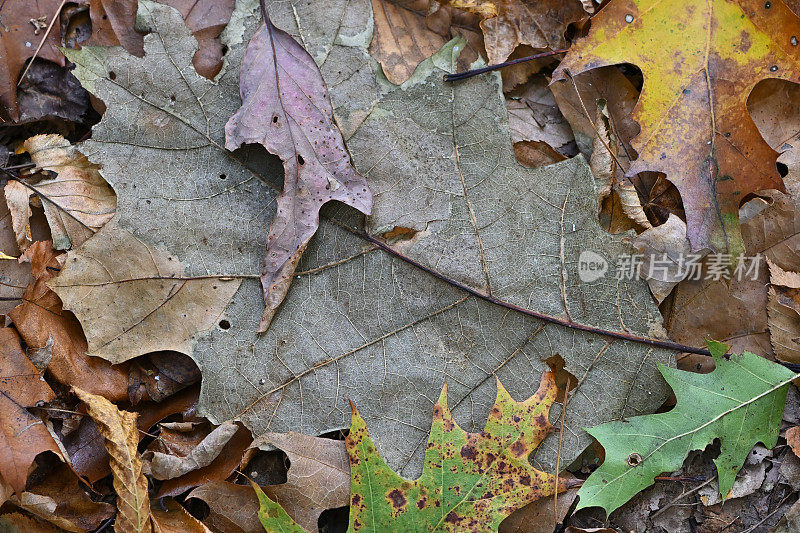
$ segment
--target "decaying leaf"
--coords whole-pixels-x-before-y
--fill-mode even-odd
[[[137,452],[139,437],[135,413],[120,410],[106,399],[83,391],[77,388],[73,388],[76,395],[86,405],[89,414],[95,421],[105,439],[105,444],[109,455],[114,476],[113,486],[117,494],[117,515],[114,528],[121,533],[150,533],[152,529],[150,518],[150,505],[148,497],[148,482],[142,471],[142,462]]]
[[[4,186],[4,194],[7,207],[10,213],[11,225],[15,236],[17,247],[24,252],[33,241],[32,232],[30,224],[31,215],[30,198],[33,192],[22,183],[16,180],[11,180]]]
[[[776,358],[782,361],[796,363],[800,362],[800,276],[797,272],[787,271],[768,260],[770,279],[767,308],[770,339]]]
[[[690,255],[690,248],[686,233],[686,224],[675,215],[671,215],[665,223],[655,227],[648,228],[634,239],[633,244],[642,256],[642,263],[640,267],[640,273],[648,282],[651,292],[659,304],[667,297],[675,286],[689,275],[691,269],[687,267],[687,259]]]
[[[738,257],[745,252],[738,217],[740,204],[748,194],[765,189],[785,190],[775,163],[778,154],[762,138],[747,111],[746,102],[751,90],[761,79],[774,78],[800,82],[800,49],[792,44],[800,19],[780,0],[765,3],[757,0],[727,1],[638,0],[634,2],[614,0],[594,17],[589,35],[575,45],[553,75],[554,81],[598,67],[628,62],[637,65],[644,73],[644,87],[633,114],[642,131],[632,142],[638,156],[626,173],[631,176],[644,171],[664,172],[680,191],[686,211],[689,240],[694,251],[706,248]],[[675,57],[676,61],[665,61],[664,56]]]
[[[544,76],[537,76],[528,83],[524,92],[517,97],[505,99],[508,111],[512,142],[516,143],[525,141],[544,142],[560,153],[569,156],[575,156],[577,152],[572,131],[568,123],[558,108]]]
[[[194,470],[207,466],[213,462],[239,428],[234,422],[226,422],[214,429],[187,451],[189,453],[181,454],[176,450],[168,448],[164,451],[150,451],[146,457],[150,462],[150,472],[155,479],[163,480],[176,478]]]
[[[21,494],[25,487],[29,468],[37,455],[46,451],[50,451],[60,456],[60,451],[41,419],[30,413],[26,408],[35,406],[39,403],[53,400],[55,395],[22,350],[18,335],[11,327],[0,328],[0,407],[0,475],[11,487],[15,493]]]
[[[210,514],[204,521],[214,530],[232,533],[259,533],[264,530],[258,518],[259,502],[256,495],[250,486],[241,485],[220,481],[205,484],[193,490],[186,498],[197,498],[205,502],[209,506]]]
[[[3,60],[0,64],[0,116],[6,119],[17,120],[19,116],[16,100],[16,86],[26,61],[33,56],[45,35],[44,31],[30,21],[43,20],[47,26],[57,14],[57,10],[61,4],[61,0],[43,0],[31,3],[27,0],[7,0],[0,11],[2,18],[2,31],[0,31],[0,56]],[[64,57],[58,49],[60,45],[60,21],[56,20],[37,56],[64,65]]]
[[[478,15],[483,19],[480,25],[483,31],[486,49],[491,64],[501,63],[506,60],[518,45],[526,44],[538,49],[558,50],[566,47],[565,33],[568,25],[587,16],[578,0],[538,0],[534,2],[523,0],[445,0],[440,2]]]
[[[347,506],[350,500],[350,474],[347,453],[344,442],[309,436],[293,432],[284,434],[267,433],[258,437],[253,443],[252,447],[260,447],[270,444],[284,451],[287,455],[290,462],[286,483],[261,487],[266,495],[284,508],[289,515],[302,527],[307,531],[316,531],[320,513],[326,509]]]
[[[623,504],[640,491],[654,483],[654,476],[679,469],[689,451],[703,449],[717,438],[721,443],[720,455],[714,460],[719,480],[719,492],[724,502],[741,467],[754,445],[760,442],[768,448],[774,447],[777,441],[788,386],[796,375],[784,367],[748,352],[727,356],[730,346],[710,340],[708,344],[716,366],[712,373],[698,374],[659,366],[661,371],[677,397],[677,405],[670,412],[633,417],[621,422],[610,422],[588,430],[605,449],[605,462],[591,474],[579,491],[579,508],[599,506],[609,513]]]
[[[395,529],[456,530],[474,530],[497,531],[502,519],[513,511],[532,501],[566,490],[570,485],[570,481],[533,469],[527,458],[553,428],[548,421],[548,413],[557,393],[554,376],[546,372],[542,377],[539,389],[531,398],[522,402],[515,401],[497,380],[497,399],[490,412],[485,428],[479,433],[468,433],[459,427],[448,408],[446,385],[433,409],[433,419],[421,477],[412,481],[400,477],[380,457],[368,433],[366,423],[353,406],[352,424],[346,441],[351,470],[350,531],[369,531]]]
[[[17,244],[12,222],[11,213],[8,209],[4,192],[0,189],[0,315],[6,314],[20,302],[15,299],[22,296],[31,278],[30,264],[18,261],[20,250]]]
[[[454,415],[467,430],[479,428],[494,399],[494,371],[513,394],[530,396],[536,388],[526,376],[544,371],[547,357],[561,353],[571,374],[584,378],[566,415],[562,463],[569,463],[590,440],[579,428],[599,420],[611,420],[652,411],[660,404],[666,391],[652,363],[672,359],[668,351],[547,323],[529,315],[534,311],[617,332],[647,336],[659,332],[659,314],[642,280],[614,279],[612,265],[603,278],[581,283],[577,263],[582,250],[597,251],[609,261],[632,250],[621,238],[606,234],[597,223],[596,193],[585,162],[579,158],[531,171],[515,162],[498,75],[487,75],[454,85],[443,83],[442,74],[455,68],[457,40],[421,64],[410,83],[381,92],[367,49],[371,22],[369,2],[275,2],[268,5],[273,22],[307,45],[329,87],[334,111],[357,169],[368,177],[376,203],[365,238],[361,214],[336,204],[324,208],[319,230],[302,259],[292,289],[265,335],[255,333],[264,300],[256,279],[245,279],[216,327],[197,337],[192,355],[204,373],[200,412],[214,422],[240,418],[255,434],[293,430],[316,435],[348,426],[346,395],[356,401],[386,462],[408,478],[419,474],[432,398],[447,378]],[[140,23],[152,31],[145,39],[145,58],[133,58],[120,49],[68,51],[77,77],[109,105],[103,120],[80,148],[118,192],[118,224],[152,247],[157,242],[181,258],[187,276],[252,276],[260,271],[268,224],[275,211],[273,185],[283,182],[279,162],[254,149],[222,151],[224,120],[239,108],[237,76],[247,37],[255,31],[261,19],[248,9],[235,13],[224,35],[230,65],[213,84],[191,71],[194,40],[175,10],[145,1],[140,4]],[[550,472],[555,462],[557,439],[550,437],[534,459]],[[412,237],[382,248],[380,236],[396,227],[410,228]],[[113,248],[98,245],[96,259],[111,267],[123,256]],[[81,319],[89,339],[109,322]],[[83,283],[105,283],[99,272],[87,272]],[[90,247],[105,229],[80,248]],[[237,34],[235,21],[245,21]]]
[[[372,196],[363,177],[355,171],[334,118],[328,91],[319,69],[308,52],[286,32],[274,26],[265,11],[265,27],[256,31],[249,44],[242,63],[240,87],[242,106],[225,126],[226,148],[233,150],[246,143],[259,143],[283,160],[285,176],[283,192],[277,199],[277,212],[270,227],[261,279],[266,307],[257,331],[263,332],[268,328],[277,309],[286,296],[299,261],[319,223],[319,210],[328,200],[338,200],[369,215],[372,207]]]
[[[9,313],[18,332],[30,350],[39,350],[51,343],[51,356],[47,368],[51,376],[64,385],[75,386],[113,401],[124,401],[128,399],[128,374],[131,368],[126,364],[112,366],[108,361],[87,355],[87,344],[79,322],[71,313],[64,311],[60,299],[46,284],[61,270],[63,256],[57,257],[50,242],[37,241],[26,252],[24,258],[31,266],[34,281],[25,291],[23,301]]]
[[[61,135],[35,135],[22,144],[38,168],[56,173],[55,177],[29,184],[30,191],[40,197],[51,231],[55,248],[59,250],[68,249],[83,243],[113,217],[116,207],[116,195],[99,173],[99,167],[93,164]]]
[[[39,521],[20,513],[8,513],[0,516],[0,528],[7,533],[60,533],[59,529],[45,522]]]
[[[88,354],[103,358],[115,364],[149,352],[165,349],[190,354],[193,337],[198,333],[216,325],[226,305],[239,286],[240,279],[222,279],[218,276],[185,277],[181,263],[174,257],[159,251],[115,224],[109,224],[81,247],[69,253],[64,267],[58,277],[48,284],[82,323],[96,325],[85,330],[88,342]],[[109,315],[107,305],[123,305],[126,312]]]

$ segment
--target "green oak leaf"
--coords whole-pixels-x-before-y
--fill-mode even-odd
[[[654,483],[654,478],[662,473],[678,470],[690,451],[703,449],[717,438],[721,442],[721,451],[715,462],[719,478],[720,494],[724,500],[732,487],[736,476],[753,446],[759,442],[770,448],[776,445],[789,383],[798,376],[786,368],[749,352],[726,356],[730,346],[710,340],[707,344],[716,364],[715,370],[707,374],[697,374],[659,365],[660,371],[676,395],[677,405],[669,412],[634,417],[620,422],[610,422],[587,430],[605,449],[605,461],[586,481],[578,493],[580,501],[577,509],[598,506],[610,513],[625,503],[636,494]]]

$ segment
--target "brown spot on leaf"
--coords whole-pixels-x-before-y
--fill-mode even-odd
[[[387,492],[386,498],[390,503],[395,510],[400,510],[407,504],[407,500],[404,494],[398,489],[394,489],[388,493]]]

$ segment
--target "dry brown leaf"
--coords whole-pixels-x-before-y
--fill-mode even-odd
[[[558,509],[558,516],[555,515],[553,497],[539,499],[514,512],[501,522],[498,533],[553,533],[556,524],[562,522],[577,494],[578,488],[567,491],[559,495],[557,503]]]
[[[0,14],[2,21],[2,31],[0,31],[0,65],[0,117],[15,121],[19,118],[16,100],[16,88],[20,74],[26,61],[33,56],[45,35],[42,25],[47,26],[56,14],[61,0],[42,0],[34,2],[27,0],[9,0],[2,4]],[[60,45],[60,21],[56,20],[51,31],[36,56],[64,65],[64,58],[58,49]]]
[[[152,521],[154,533],[211,533],[211,531],[201,522],[189,514],[181,505],[171,498],[161,500],[165,508],[164,510],[160,509],[155,502],[151,507]]]
[[[56,380],[68,386],[75,386],[113,401],[124,401],[128,399],[128,364],[112,366],[108,361],[87,355],[87,344],[80,324],[72,313],[63,310],[60,298],[45,285],[61,269],[61,263],[55,254],[51,243],[37,241],[26,252],[24,258],[30,264],[35,281],[26,289],[23,302],[13,309],[9,315],[20,335],[30,350],[40,350],[52,341],[51,356],[47,369]]]
[[[47,523],[32,518],[19,513],[10,513],[0,516],[0,531],[7,533],[60,533],[61,530]]]
[[[210,514],[204,521],[215,531],[223,531],[227,533],[263,533],[264,529],[258,518],[259,503],[256,495],[251,486],[239,485],[221,481],[205,484],[193,490],[186,498],[197,498],[205,502],[209,506]]]
[[[148,533],[152,531],[150,520],[150,508],[148,496],[148,482],[142,470],[142,462],[137,452],[139,434],[136,421],[138,414],[120,410],[106,399],[81,390],[73,387],[74,392],[86,406],[89,414],[96,423],[105,439],[105,444],[111,460],[111,468],[114,475],[113,485],[117,495],[117,504],[118,512],[114,528],[120,533]]]
[[[537,0],[533,2],[522,0],[439,0],[442,4],[452,6],[480,16],[483,20],[480,25],[483,31],[486,48],[491,65],[504,62],[519,44],[526,44],[537,49],[548,49],[553,50],[562,49],[566,47],[565,33],[568,25],[587,16],[579,0]]]
[[[175,496],[199,485],[216,481],[222,481],[230,477],[240,464],[244,453],[252,442],[251,432],[238,424],[238,429],[222,449],[217,457],[207,466],[191,471],[186,474],[176,478],[167,480],[160,487],[157,497]]]
[[[197,72],[206,78],[213,79],[220,71],[222,67],[223,47],[219,39],[219,35],[230,19],[236,0],[158,0],[162,3],[172,6],[179,11],[198,42],[198,49],[193,58],[193,64]]]
[[[17,244],[11,218],[11,214],[7,206],[4,192],[0,188],[0,315],[6,314],[18,304],[17,298],[21,298],[31,278],[29,263],[20,262],[15,259],[21,252]]]
[[[216,277],[183,277],[182,265],[177,259],[152,248],[129,232],[111,222],[78,250],[70,251],[64,268],[58,277],[47,283],[64,302],[64,307],[72,311],[82,323],[90,323],[100,326],[87,331],[88,353],[116,364],[149,352],[168,350],[189,354],[191,350],[193,335],[215,326],[225,307],[238,288],[241,280]],[[114,305],[124,305],[127,313],[108,316],[106,309],[113,299]],[[102,279],[102,283],[84,281]]]
[[[294,432],[283,433],[266,433],[258,437],[252,444],[253,449],[271,444],[284,451],[287,455],[291,464],[288,470],[286,483],[262,487],[265,493],[274,501],[281,505],[296,522],[308,531],[316,531],[319,516],[325,509],[346,506],[350,501],[350,470],[347,453],[344,441],[314,437]]]
[[[686,223],[675,215],[671,215],[665,223],[658,226],[649,228],[637,236],[633,241],[633,246],[643,255],[640,270],[640,275],[647,280],[651,292],[659,304],[666,298],[678,283],[687,277],[688,271],[684,262],[690,253],[690,245],[686,235]]]
[[[793,426],[795,427],[788,428],[785,433],[785,438],[788,444],[791,448],[795,455],[795,456],[800,457],[800,426]]]
[[[40,197],[52,234],[55,248],[61,250],[72,248],[83,243],[112,218],[116,209],[116,195],[109,185],[100,174],[98,165],[93,164],[79,151],[60,135],[36,135],[23,142],[24,149],[29,153],[33,162],[39,168],[56,173],[55,177],[28,184],[30,189]]]
[[[99,527],[103,521],[114,516],[115,510],[112,505],[102,502],[94,502],[80,486],[77,477],[66,464],[61,464],[45,478],[18,496],[13,496],[11,501],[15,504],[29,512],[65,530],[75,532],[93,531]]]
[[[35,457],[44,451],[50,451],[60,456],[59,448],[41,420],[27,411],[25,407],[32,407],[41,402],[46,402],[54,399],[55,395],[22,350],[17,332],[10,328],[0,328],[0,400],[0,476],[9,483],[15,493],[20,494],[24,491],[29,468]]]
[[[23,252],[32,244],[33,240],[30,222],[32,212],[30,204],[30,198],[32,191],[19,181],[11,180],[4,186],[4,194],[7,207],[10,213],[12,227],[18,248]]]
[[[567,157],[557,152],[547,144],[543,142],[523,141],[519,142],[513,144],[515,156],[518,162],[529,168],[537,168],[566,160]]]
[[[771,261],[767,258],[771,285],[768,291],[768,297],[767,310],[770,339],[776,358],[782,361],[794,363],[800,363],[800,273],[785,270]]]
[[[568,156],[573,156],[577,154],[575,147],[572,129],[558,108],[545,76],[536,76],[527,85],[524,91],[518,96],[506,97],[506,106],[508,110],[512,142],[517,143],[523,141],[545,142],[558,152]]]
[[[139,358],[132,361],[128,381],[128,396],[131,404],[135,405],[148,399],[153,401],[159,402],[200,381],[201,375],[199,368],[191,357],[177,352],[158,352],[150,354],[144,358]]]
[[[138,4],[138,0],[90,0],[90,13],[92,25],[92,37],[83,44],[98,46],[122,46],[130,53],[140,57],[144,54],[143,43],[143,36],[134,30]]]
[[[232,422],[228,421],[210,431],[199,429],[202,436],[200,442],[189,442],[193,444],[181,450],[173,447],[169,441],[180,438],[180,429],[189,429],[188,435],[197,435],[194,424],[190,424],[190,428],[183,428],[179,426],[162,424],[162,432],[157,440],[163,447],[163,451],[155,447],[149,449],[144,458],[150,461],[150,473],[155,479],[162,480],[173,479],[209,465],[218,457],[222,450],[238,430],[238,426]]]

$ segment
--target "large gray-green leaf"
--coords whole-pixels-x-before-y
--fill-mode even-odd
[[[580,251],[593,250],[609,258],[632,251],[620,239],[604,233],[596,222],[596,196],[586,163],[579,158],[533,171],[518,165],[514,157],[498,75],[483,76],[458,85],[444,85],[441,75],[452,67],[460,43],[451,43],[423,65],[401,88],[388,83],[366,53],[372,26],[370,0],[327,0],[315,3],[275,1],[268,5],[273,22],[304,44],[321,69],[354,162],[375,192],[374,214],[367,226],[373,236],[398,227],[416,231],[412,238],[396,242],[391,254],[361,237],[362,217],[346,207],[325,208],[319,231],[307,249],[290,292],[265,335],[254,334],[263,306],[258,281],[246,278],[227,309],[223,325],[198,338],[193,355],[204,375],[200,410],[216,422],[239,417],[256,432],[293,430],[313,434],[349,426],[348,396],[358,404],[384,459],[407,478],[419,472],[433,404],[446,379],[458,424],[471,431],[482,426],[495,395],[495,373],[516,398],[534,394],[547,358],[559,354],[579,383],[566,417],[562,465],[578,454],[589,439],[580,427],[651,411],[663,400],[665,389],[654,363],[670,361],[669,352],[550,324],[472,294],[476,290],[513,305],[612,330],[648,335],[660,330],[659,315],[642,281],[613,279],[612,272],[594,282],[580,283],[577,270]],[[257,150],[226,153],[222,148],[223,122],[239,105],[236,83],[245,41],[260,21],[247,14],[255,2],[243,0],[223,37],[229,42],[228,66],[215,84],[195,74],[190,64],[195,44],[176,12],[144,0],[140,6],[141,24],[152,31],[145,39],[145,58],[136,59],[120,49],[69,51],[78,77],[108,104],[108,112],[81,149],[101,167],[119,195],[118,222],[141,239],[162,246],[179,257],[189,274],[256,275],[277,193],[264,182],[282,183],[278,161]],[[555,439],[550,437],[535,460],[551,469]],[[414,260],[435,273],[427,273],[410,262]]]

